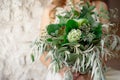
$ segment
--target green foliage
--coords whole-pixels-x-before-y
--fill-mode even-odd
[[[81,15],[80,14],[77,10],[73,10],[74,16],[76,18],[77,18]]]
[[[47,31],[49,35],[54,36],[58,36],[59,33],[59,29],[62,27],[64,27],[64,24],[49,24],[47,27]]]
[[[73,29],[77,29],[78,27],[78,23],[74,20],[68,20],[66,24],[66,34],[67,34]]]
[[[31,56],[32,62],[34,62],[35,61],[34,56],[32,53]]]
[[[58,22],[61,24],[66,24],[66,23],[68,19],[67,17],[64,17],[60,15],[56,16],[58,17],[60,21]]]
[[[99,17],[104,19],[109,20],[110,19],[108,10],[105,9],[101,3],[100,7],[100,11],[99,9],[100,13],[101,14],[98,14]]]
[[[78,23],[79,28],[84,25],[87,24],[88,24],[88,20],[83,18],[82,19],[78,19],[74,20]]]
[[[53,41],[52,38],[48,38],[47,40],[48,42],[52,42]]]
[[[98,23],[92,28],[93,33],[96,35],[96,39],[100,39],[102,36],[102,24]]]
[[[68,55],[70,56],[67,58],[67,62],[69,65],[73,65],[75,63],[76,59],[78,56],[78,54],[73,53]]]
[[[83,18],[87,19],[90,24],[93,24],[91,23],[95,22],[94,18],[91,16],[96,13],[92,11],[95,9],[95,6],[91,6],[89,2],[86,2],[88,3],[84,5],[82,11],[81,9],[80,17],[78,18]]]

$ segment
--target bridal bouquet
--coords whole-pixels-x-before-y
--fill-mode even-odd
[[[64,75],[64,80],[73,80],[72,73],[73,72],[78,72],[81,74],[85,74],[90,73],[91,77],[91,79],[96,80],[105,80],[104,71],[105,73],[105,61],[106,61],[108,57],[114,56],[113,51],[114,50],[119,50],[120,46],[120,38],[116,35],[112,33],[110,33],[109,28],[110,27],[114,26],[114,24],[108,23],[102,23],[99,19],[105,17],[103,18],[107,18],[107,13],[102,9],[100,10],[106,14],[101,13],[100,15],[98,14],[94,11],[95,7],[96,6],[92,6],[88,3],[87,3],[83,5],[78,5],[79,7],[78,9],[74,9],[76,8],[70,4],[69,6],[69,10],[59,8],[57,13],[56,14],[56,19],[54,23],[48,25],[44,34],[45,35],[41,35],[40,38],[35,41],[34,46],[34,50],[35,50],[41,54],[44,54],[44,52],[48,52],[46,59],[51,58],[51,63],[49,67],[53,72],[59,72],[59,70],[65,67],[69,68],[67,69]],[[34,59],[34,57],[32,54],[32,59]]]

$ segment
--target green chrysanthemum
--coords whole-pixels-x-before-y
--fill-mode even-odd
[[[67,36],[69,42],[74,42],[80,39],[81,33],[82,32],[78,29],[76,29],[78,30],[74,29],[70,31]]]

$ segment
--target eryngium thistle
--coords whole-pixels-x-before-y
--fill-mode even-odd
[[[77,29],[73,29],[68,33],[67,37],[69,42],[74,42],[80,39],[81,33],[81,31],[79,29],[75,30]]]

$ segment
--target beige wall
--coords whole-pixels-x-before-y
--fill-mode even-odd
[[[42,0],[0,0],[0,80],[44,80],[45,74],[46,76],[46,71],[45,67],[41,64],[39,60],[35,61],[37,62],[32,63],[30,56],[31,51],[30,50],[30,46],[33,40],[35,40],[35,39],[39,33],[40,23],[41,19],[42,7],[41,1],[44,1]]]

